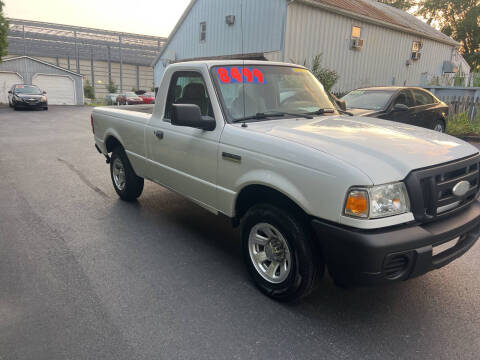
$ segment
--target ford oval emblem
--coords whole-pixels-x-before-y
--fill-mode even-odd
[[[452,192],[455,196],[460,197],[464,196],[470,189],[470,183],[467,181],[462,181],[458,183],[453,187]]]

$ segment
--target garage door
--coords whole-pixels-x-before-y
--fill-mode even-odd
[[[8,92],[14,84],[23,84],[23,80],[17,73],[9,72],[0,72],[0,103],[8,103]]]
[[[74,82],[71,78],[67,76],[63,76],[42,74],[35,74],[31,82],[42,90],[47,92],[47,97],[49,105],[75,105],[75,91]]]

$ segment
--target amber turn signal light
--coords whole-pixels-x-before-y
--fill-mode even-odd
[[[366,191],[356,190],[352,190],[349,194],[346,201],[345,208],[345,214],[352,216],[365,218],[368,217],[368,195]]]

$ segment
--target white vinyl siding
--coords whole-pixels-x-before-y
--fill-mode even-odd
[[[285,48],[285,61],[303,64],[306,59],[309,64],[313,56],[322,53],[322,66],[337,71],[340,77],[333,91],[342,92],[365,86],[414,85],[419,85],[423,73],[436,74],[441,75],[444,61],[451,59],[454,46],[427,39],[421,39],[417,36],[353,19],[317,8],[298,3],[291,3],[288,7],[286,39]],[[352,26],[361,27],[361,39],[365,40],[362,49],[357,51],[351,50]],[[413,41],[421,41],[423,45],[421,59],[413,62],[410,66],[405,65],[411,58]]]
[[[23,80],[17,73],[11,72],[0,72],[0,103],[4,104],[8,103],[8,92],[14,84],[23,84]]]

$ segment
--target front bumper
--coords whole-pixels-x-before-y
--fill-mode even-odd
[[[321,240],[324,256],[331,275],[339,284],[365,286],[409,279],[426,273],[444,266],[465,253],[474,245],[480,235],[480,201],[475,201],[470,207],[448,218],[427,224],[416,224],[407,226],[365,231],[343,227],[316,219],[312,221],[313,226],[317,235]],[[435,255],[432,248],[458,238],[458,242],[452,248]]]
[[[18,108],[40,108],[47,107],[49,103],[45,102],[38,101],[33,102],[21,101],[16,101],[15,103],[14,101],[14,106]]]

